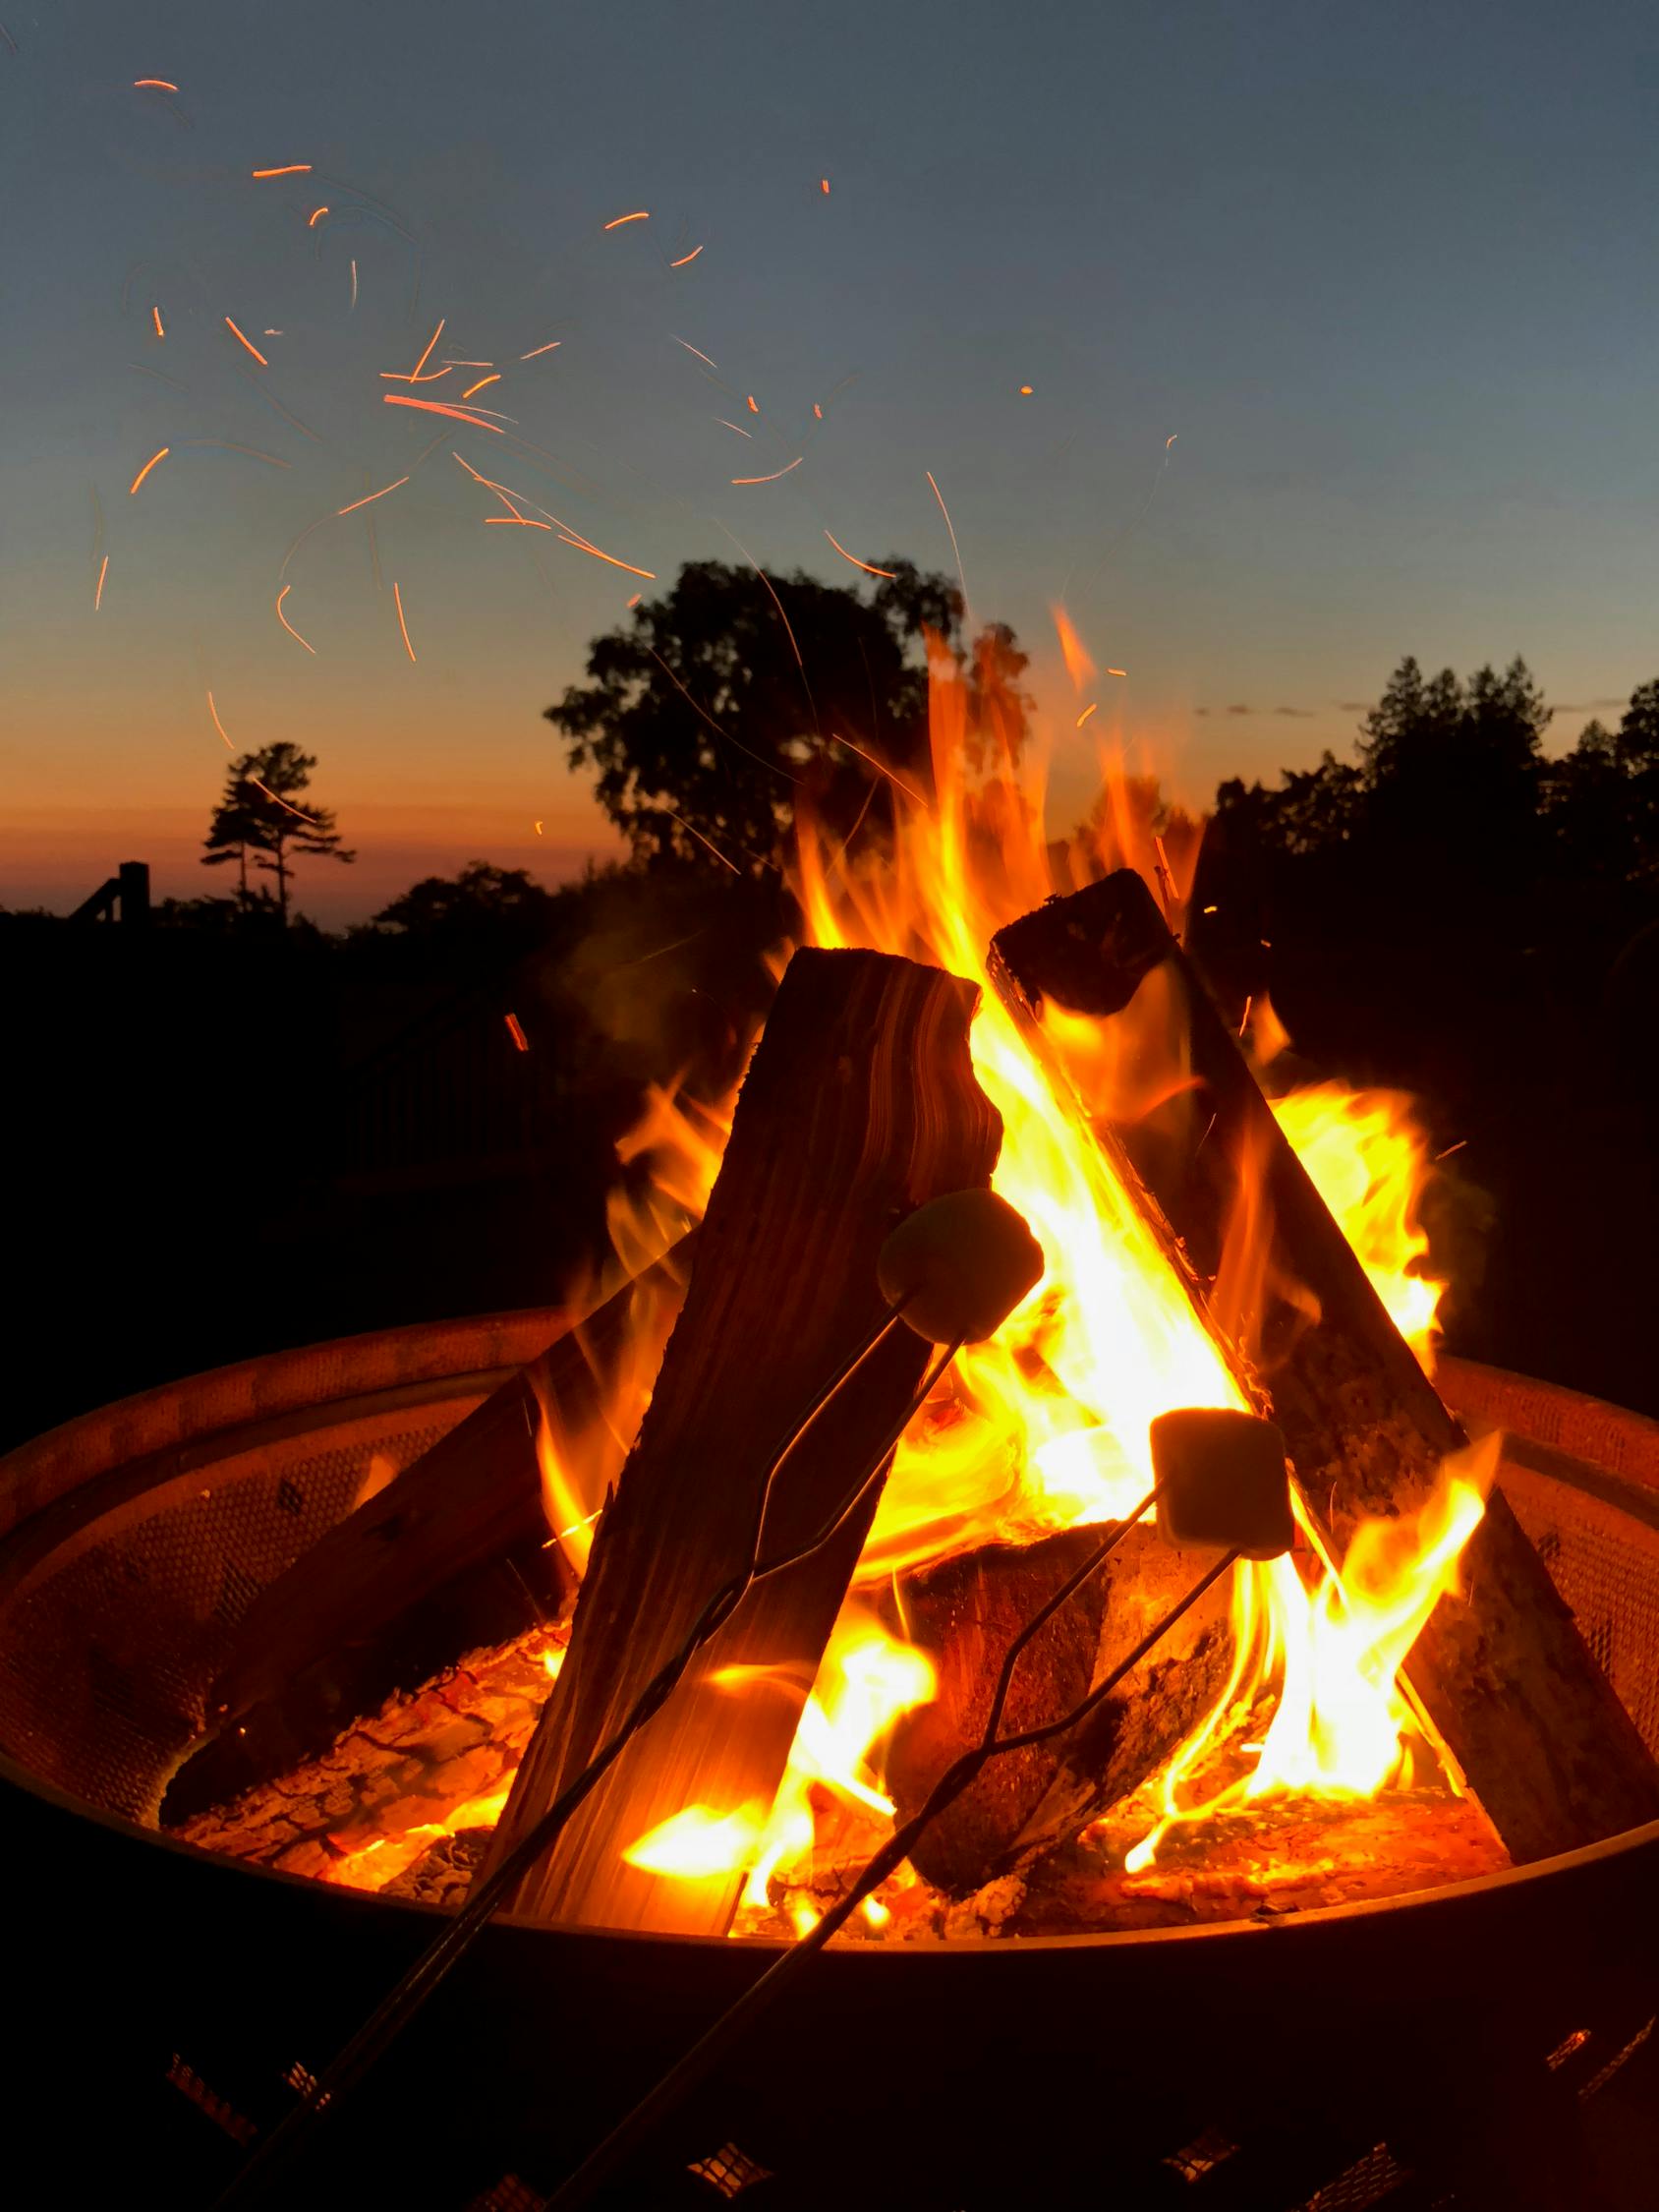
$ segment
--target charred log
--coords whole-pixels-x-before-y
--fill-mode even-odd
[[[1304,1500],[1339,1557],[1361,1519],[1414,1513],[1430,1499],[1442,1460],[1466,1441],[1384,1310],[1363,1269],[1294,1155],[1240,1052],[1139,878],[1128,870],[1047,905],[997,935],[992,967],[1001,994],[1083,1102],[1141,1206],[1252,1398],[1284,1430]],[[1517,1863],[1568,1850],[1659,1816],[1659,1772],[1501,1493],[1496,1491],[1463,1559],[1464,1596],[1442,1599],[1407,1661],[1409,1681]],[[1266,1280],[1223,1279],[1229,1228],[1249,1193],[1258,1194],[1272,1241]],[[1084,1068],[1041,1024],[1046,1007],[1093,1018],[1092,1037],[1110,1054],[1110,1074]],[[1173,1041],[1189,1055],[1191,1080],[1173,1097],[1160,1079]]]

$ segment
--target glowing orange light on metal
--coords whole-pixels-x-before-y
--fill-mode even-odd
[[[142,468],[130,487],[130,495],[135,495],[150,472],[171,450],[170,446],[163,445]]]
[[[1077,718],[1074,727],[1080,728],[1097,711],[1099,702],[1091,702]]]
[[[427,401],[404,395],[384,394],[382,398],[384,403],[432,412],[465,422],[475,427],[490,430],[497,435],[504,435],[498,426],[486,420],[478,413],[442,403]]]
[[[836,552],[844,558],[865,572],[878,577],[893,579],[895,572],[884,570],[859,559],[848,552],[827,528],[824,534]]]
[[[158,305],[152,307],[152,318],[155,333],[159,339],[165,339],[165,332]]]
[[[717,364],[714,362],[712,358],[693,345],[676,335],[674,341],[717,372]]]
[[[251,174],[254,179],[266,179],[290,174],[309,173],[314,165],[308,163],[302,163],[254,170]]]
[[[701,244],[687,255],[671,262],[669,266],[673,268],[681,267],[696,260],[704,250],[704,246]]]
[[[101,599],[108,568],[110,555],[104,554],[95,587],[94,611],[98,611],[101,606]]]
[[[555,340],[528,352],[519,357],[521,361],[525,361],[536,358],[549,350],[553,350],[560,346],[563,342]]]
[[[268,366],[268,360],[253,343],[230,317],[226,316],[223,320],[227,327],[252,356],[262,366]]]
[[[463,401],[471,397],[474,392],[495,381],[501,380],[500,373],[492,373],[482,378],[460,394]]]
[[[734,486],[755,485],[770,483],[777,480],[801,465],[805,455],[797,457],[783,468],[768,475],[740,478],[729,480]]]
[[[175,93],[179,91],[179,86],[169,81],[154,79],[134,80],[134,88],[156,88]]]
[[[522,1053],[528,1053],[530,1049],[529,1041],[518,1018],[515,1013],[508,1011],[504,1018],[506,1027],[517,1049]]]
[[[279,591],[275,604],[275,611],[279,621],[286,631],[310,653],[315,657],[315,649],[296,630],[283,611],[283,601],[293,587],[285,583]]]
[[[335,511],[338,515],[343,516],[386,495],[408,482],[410,478],[406,475],[378,491],[371,494]]]
[[[318,220],[329,212],[328,206],[324,204],[315,208],[308,218],[308,227],[315,227]]]
[[[404,645],[411,663],[415,663],[417,658],[410,640],[398,582],[394,580],[392,585],[397,614]]]
[[[638,210],[613,219],[602,226],[603,230],[609,231],[626,224],[649,218],[649,210]]]

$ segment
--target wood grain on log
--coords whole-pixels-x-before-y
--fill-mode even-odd
[[[966,1791],[931,1823],[911,1855],[916,1868],[937,1887],[958,1895],[1024,1865],[1078,1830],[1160,1769],[1222,1693],[1231,1659],[1229,1585],[1224,1581],[1208,1594],[1082,1725],[1068,1735],[995,1759]],[[914,1814],[947,1766],[982,1739],[996,1681],[1007,1649],[1027,1622],[1099,1543],[1104,1529],[1083,1526],[1026,1545],[993,1544],[930,1565],[901,1580],[895,1611],[909,1639],[929,1655],[939,1679],[936,1699],[902,1717],[888,1746],[885,1775],[901,1822]],[[1010,1687],[1001,1732],[1045,1724],[1077,1704],[1192,1586],[1212,1561],[1166,1545],[1150,1527],[1135,1527],[1094,1575],[1038,1633],[1022,1655]]]
[[[1040,909],[997,935],[991,966],[1000,991],[1043,1052],[1076,1090],[1115,1158],[1128,1160],[1130,1192],[1186,1273],[1195,1299],[1249,1394],[1284,1429],[1303,1497],[1339,1558],[1362,1519],[1417,1513],[1433,1495],[1442,1460],[1464,1442],[1284,1135],[1249,1068],[1138,876],[1126,871]],[[1407,1660],[1407,1677],[1517,1864],[1581,1845],[1659,1817],[1659,1772],[1501,1493],[1496,1490],[1463,1558],[1464,1596],[1443,1598]],[[1086,1017],[1109,1072],[1082,1057],[1041,1019],[1048,1007]],[[1228,1234],[1252,1202],[1259,1217],[1251,1269]],[[1172,1039],[1191,1073],[1172,1097],[1168,1078]]]
[[[974,1081],[966,1039],[977,991],[945,974],[880,954],[799,951],[785,975],[748,1076],[698,1243],[686,1298],[638,1438],[595,1544],[576,1612],[569,1658],[522,1768],[491,1856],[495,1865],[619,1725],[643,1688],[679,1648],[708,1600],[744,1566],[768,1469],[820,1386],[883,1314],[876,1260],[889,1228],[927,1197],[987,1183],[1001,1139],[1000,1120]],[[799,1715],[876,1506],[876,1485],[830,1543],[754,1591],[693,1661],[677,1692],[634,1741],[517,1891],[509,1910],[601,1925],[719,1934],[728,1924],[741,1878],[673,1879],[626,1863],[622,1851],[688,1805],[764,1816],[781,1777]],[[772,1554],[811,1538],[910,1400],[929,1358],[925,1344],[899,1329],[865,1363],[792,1455],[775,1487],[765,1540]],[[772,1669],[772,1683],[747,1694],[720,1676],[735,1666]]]

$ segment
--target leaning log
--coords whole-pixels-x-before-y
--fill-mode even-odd
[[[967,1894],[995,1877],[1017,1870],[1077,1832],[1159,1771],[1222,1694],[1232,1657],[1229,1584],[1214,1587],[1083,1723],[1066,1735],[1000,1756],[924,1831],[911,1855],[916,1867],[937,1889]],[[991,1544],[923,1568],[899,1581],[893,1607],[895,1623],[934,1664],[938,1685],[934,1701],[903,1716],[889,1741],[884,1772],[901,1823],[917,1811],[947,1767],[982,1740],[993,1691],[1008,1648],[1030,1619],[1098,1545],[1104,1529],[1085,1526],[1026,1545]],[[1191,1588],[1212,1561],[1166,1544],[1151,1527],[1138,1526],[1030,1642],[1012,1678],[1001,1733],[1051,1723],[1078,1703]]]
[[[987,1184],[1001,1138],[1001,1121],[974,1081],[967,1044],[976,989],[938,971],[871,952],[799,951],[786,972],[747,1077],[697,1246],[687,1294],[637,1440],[595,1543],[575,1614],[570,1650],[491,1846],[493,1868],[614,1731],[647,1684],[682,1644],[709,1599],[748,1563],[754,1520],[772,1463],[821,1386],[883,1316],[877,1255],[893,1223],[932,1195]],[[719,1934],[729,1922],[742,1877],[672,1878],[627,1862],[622,1853],[685,1807],[763,1818],[782,1776],[796,1723],[875,1509],[879,1484],[828,1543],[752,1592],[693,1660],[676,1693],[635,1739],[511,1896],[506,1910],[611,1927]],[[859,1368],[778,1475],[767,1519],[768,1555],[807,1542],[831,1516],[850,1481],[902,1416],[930,1357],[918,1336],[899,1328]],[[760,1668],[771,1678],[758,1686],[730,1670]]]
[[[999,992],[1088,1111],[1147,1219],[1176,1262],[1248,1396],[1284,1429],[1303,1500],[1338,1559],[1361,1520],[1416,1513],[1432,1496],[1442,1461],[1465,1442],[1295,1156],[1239,1051],[1139,877],[1128,870],[1045,906],[997,934],[991,967]],[[1407,1659],[1407,1679],[1517,1864],[1582,1845],[1659,1816],[1659,1772],[1500,1491],[1495,1493],[1462,1560],[1463,1596],[1443,1598]],[[1257,1273],[1238,1267],[1228,1230],[1251,1203],[1258,1207]],[[1186,1056],[1187,1077],[1171,1095],[1166,1074],[1172,1041]],[[1043,1021],[1055,1010],[1091,1018],[1088,1030]]]
[[[397,1691],[413,1691],[473,1649],[506,1642],[561,1610],[575,1588],[574,1568],[549,1537],[549,1511],[538,1455],[539,1427],[611,1449],[613,1465],[588,1468],[592,1495],[600,1500],[625,1455],[606,1424],[623,1362],[659,1353],[682,1297],[692,1240],[686,1239],[570,1328],[265,1587],[239,1623],[206,1701],[214,1733],[173,1778],[161,1811],[165,1826],[226,1802],[322,1753],[346,1727]]]

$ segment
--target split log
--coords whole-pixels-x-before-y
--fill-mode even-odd
[[[877,1258],[890,1227],[928,1197],[987,1183],[1000,1144],[1001,1122],[972,1077],[967,1029],[978,992],[969,984],[899,959],[863,952],[801,951],[787,969],[739,1100],[721,1169],[701,1228],[688,1290],[645,1420],[594,1546],[574,1619],[571,1647],[491,1847],[493,1868],[621,1723],[640,1692],[682,1644],[708,1600],[748,1563],[754,1519],[770,1466],[821,1386],[883,1315]],[[727,1927],[742,1878],[672,1879],[625,1862],[623,1850],[690,1805],[764,1816],[781,1778],[800,1711],[874,1514],[879,1484],[830,1543],[752,1592],[693,1660],[676,1693],[627,1748],[507,1904],[537,1917],[615,1927],[719,1934]],[[793,1454],[773,1488],[765,1541],[771,1553],[810,1540],[910,1401],[930,1355],[920,1338],[901,1328],[865,1362]],[[746,1695],[732,1668],[768,1668],[772,1680]]]
[[[1232,1658],[1229,1586],[1225,1580],[1210,1591],[1083,1723],[1067,1735],[1000,1756],[924,1831],[911,1859],[928,1881],[951,1894],[967,1894],[1070,1836],[1160,1769],[1222,1694]],[[1103,1529],[1083,1526],[1026,1545],[991,1544],[921,1569],[900,1582],[894,1624],[934,1661],[939,1687],[934,1701],[903,1716],[888,1744],[885,1776],[901,1822],[915,1814],[948,1765],[981,1741],[1002,1659],[1018,1633],[1101,1541]],[[1045,1624],[1022,1655],[1009,1689],[1002,1733],[1045,1724],[1076,1705],[1188,1591],[1213,1561],[1165,1544],[1151,1527],[1136,1526],[1087,1583]]]
[[[1001,995],[1082,1099],[1141,1209],[1176,1262],[1249,1396],[1284,1429],[1301,1493],[1339,1559],[1361,1520],[1416,1512],[1432,1495],[1441,1461],[1466,1440],[1386,1312],[1363,1269],[1294,1155],[1237,1047],[1138,877],[1128,870],[1045,906],[997,934],[991,967]],[[1581,1845],[1659,1817],[1659,1772],[1502,1494],[1495,1491],[1463,1560],[1464,1598],[1443,1598],[1408,1658],[1407,1678],[1517,1864]],[[1265,1280],[1234,1268],[1227,1235],[1241,1201],[1258,1203]],[[1113,1062],[1106,1077],[1040,1024],[1049,1006],[1094,1019],[1089,1041]],[[1169,1097],[1171,1039],[1187,1057],[1191,1081]]]
[[[541,1421],[613,1459],[588,1469],[593,1495],[602,1498],[625,1454],[602,1419],[616,1391],[621,1364],[645,1355],[654,1367],[680,1304],[692,1241],[689,1237],[570,1329],[265,1587],[237,1626],[229,1654],[208,1692],[208,1716],[217,1731],[174,1776],[161,1811],[169,1827],[258,1785],[320,1754],[346,1727],[397,1691],[413,1691],[474,1648],[504,1642],[562,1610],[574,1589],[575,1575],[550,1536],[536,1437]]]

